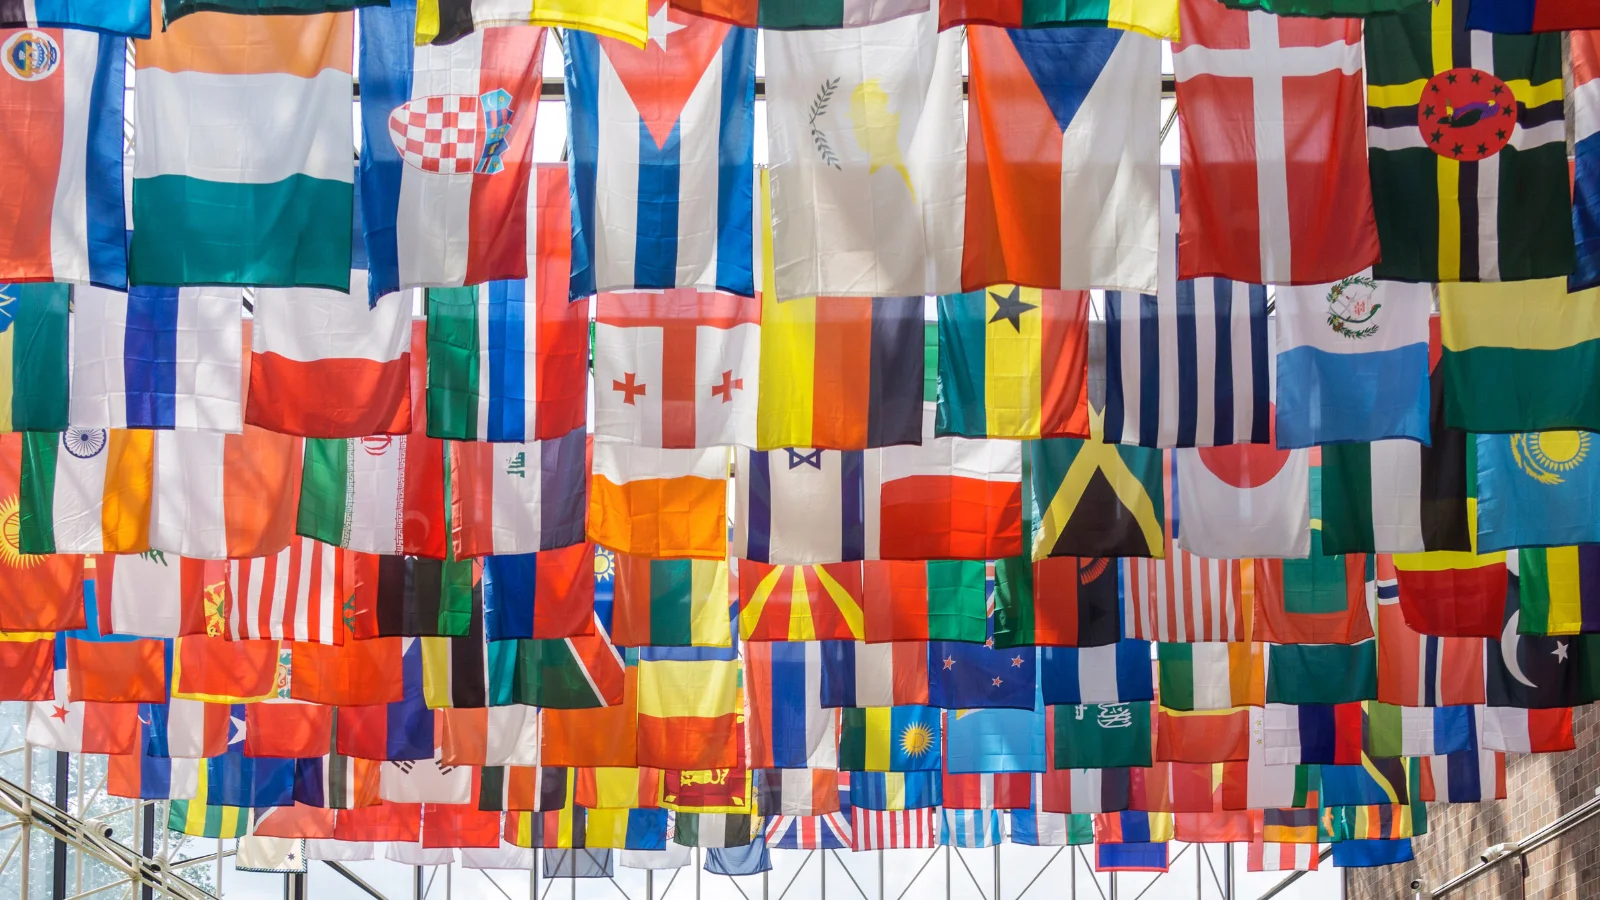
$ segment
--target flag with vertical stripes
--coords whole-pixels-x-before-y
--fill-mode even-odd
[[[289,547],[272,557],[235,559],[228,562],[227,636],[233,640],[272,639],[342,645],[353,612],[354,574],[350,552],[309,538],[295,537]]]
[[[1177,465],[1175,455],[1167,453],[1161,468],[1167,518],[1163,532],[1165,558],[1114,560],[1123,570],[1123,619],[1128,637],[1165,642],[1202,641],[1233,642],[1245,640],[1250,624],[1240,560],[1210,559],[1191,554],[1175,545],[1181,526],[1176,483]]]

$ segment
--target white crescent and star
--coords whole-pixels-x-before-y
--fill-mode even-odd
[[[1530,688],[1539,687],[1528,678],[1521,668],[1517,653],[1520,636],[1517,630],[1517,626],[1520,616],[1520,610],[1516,610],[1507,620],[1503,629],[1500,643],[1502,659],[1507,670],[1516,681]]]

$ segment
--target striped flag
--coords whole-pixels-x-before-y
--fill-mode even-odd
[[[997,810],[966,810],[946,808],[940,811],[940,824],[939,845],[957,848],[982,848],[998,845],[1003,839],[1001,812]]]
[[[407,553],[442,559],[446,554],[449,536],[445,526],[444,442],[413,433],[345,439],[309,439],[304,442],[304,458],[295,533],[338,547],[368,553],[392,554]]]
[[[1571,93],[1574,123],[1574,173],[1573,222],[1577,251],[1576,267],[1569,279],[1569,292],[1600,286],[1600,31],[1575,31],[1569,34],[1572,80]]]
[[[1316,871],[1319,863],[1319,846],[1314,843],[1278,843],[1253,840],[1248,844],[1247,859],[1247,872],[1288,871]]]
[[[931,808],[894,811],[881,811],[852,808],[851,828],[853,840],[851,848],[858,851],[871,850],[929,848],[940,846],[937,819],[938,810]]]
[[[585,542],[585,517],[588,484],[586,435],[581,425],[562,437],[526,443],[452,442],[449,453],[452,550],[456,558],[536,552],[568,547]]]
[[[615,551],[657,558],[691,558],[722,559],[727,557],[726,482],[729,473],[727,449],[663,450],[602,441],[593,443],[588,522],[588,538]]]
[[[347,616],[354,612],[346,607],[354,592],[354,574],[347,551],[307,538],[297,537],[277,556],[229,560],[228,573],[227,636],[233,640],[268,639],[343,644]]]
[[[1163,487],[1169,519],[1165,528],[1165,559],[1125,559],[1120,562],[1123,568],[1123,619],[1128,637],[1165,642],[1207,641],[1234,642],[1245,640],[1251,623],[1245,607],[1245,590],[1240,560],[1214,560],[1193,555],[1174,545],[1181,524],[1175,483],[1176,459],[1169,453],[1162,466]]]
[[[72,386],[69,419],[77,427],[177,429],[238,433],[243,430],[242,321],[243,289],[219,287],[136,287],[125,293],[98,288],[78,288],[73,297]]]
[[[65,431],[69,406],[69,325],[72,288],[59,284],[0,284],[0,306],[9,312],[0,319],[0,431]]]

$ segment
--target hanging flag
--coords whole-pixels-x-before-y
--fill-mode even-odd
[[[1478,543],[1481,550],[1490,551],[1531,547],[1565,546],[1600,541],[1600,528],[1593,524],[1593,503],[1600,490],[1600,464],[1586,462],[1591,450],[1591,434],[1586,431],[1547,431],[1504,435],[1477,435]]]
[[[1121,567],[1116,559],[1055,557],[1033,562],[1025,556],[995,561],[994,640],[997,648],[1029,645],[1095,647],[1114,643],[1122,637],[1121,604]]]
[[[0,432],[15,431],[66,431],[69,408],[68,328],[72,289],[60,284],[0,284],[0,299],[10,314],[0,322]]]
[[[1163,502],[1160,487],[1161,451],[1103,443],[1095,439],[1044,439],[1030,444],[1032,505],[1029,520],[1040,523],[1031,548],[1034,561],[1056,556],[1097,557],[1162,557],[1165,551]],[[1098,422],[1090,429],[1099,434]],[[1092,421],[1101,418],[1091,410]]]
[[[1118,811],[1128,808],[1130,800],[1130,770],[1126,768],[1091,768],[1087,769],[1053,769],[1039,776],[1036,792],[1041,810],[1050,813],[1073,814]],[[1054,717],[1059,713],[1055,707],[1047,708],[1047,742],[1050,746],[1049,756],[1054,759]]]
[[[927,705],[865,708],[846,708],[840,713],[838,758],[841,771],[862,772],[937,772],[941,768],[942,752],[941,712]]]
[[[155,435],[151,432],[68,427],[62,433],[30,432],[21,437],[20,487],[17,538],[21,552],[33,554],[64,553],[140,553],[150,549],[150,524],[154,473]]]
[[[939,820],[939,845],[957,848],[979,848],[997,846],[1003,839],[1000,811],[994,810],[966,810],[945,808],[941,810]]]
[[[1311,553],[1310,500],[1310,450],[1282,450],[1270,445],[1236,444],[1201,448],[1184,448],[1174,451],[1177,467],[1176,476],[1183,527],[1175,539],[1176,545],[1196,556],[1224,559],[1285,557],[1300,559]]]
[[[1121,703],[1150,700],[1154,698],[1150,643],[1142,640],[1124,639],[1114,644],[1091,648],[1051,647],[1040,648],[1043,683],[1043,703],[1052,705],[1094,703]]]
[[[1175,41],[1178,36],[1178,3],[1167,0],[1126,5],[1109,0],[1023,0],[1019,3],[1002,0],[937,0],[940,30],[945,30],[960,25],[991,25],[1006,28],[1033,28],[1063,26],[1102,26],[1121,29]]]
[[[1087,375],[1089,300],[1088,291],[1060,291],[1002,285],[978,291],[938,297],[938,399],[936,434],[976,438],[1088,437]]]
[[[149,548],[201,560],[276,555],[288,546],[294,535],[295,482],[300,476],[300,440],[251,426],[242,434],[232,435],[191,431],[157,431],[154,438],[152,491],[149,520]],[[133,490],[143,488],[142,472],[134,475]]]
[[[1394,555],[1393,563],[1397,575],[1400,607],[1408,624],[1420,633],[1444,636],[1489,638],[1498,635],[1502,624],[1509,556],[1505,552],[1477,553],[1477,500],[1468,498],[1466,523],[1470,539],[1468,552],[1446,551]]]
[[[1511,34],[1525,34],[1547,32],[1579,32],[1583,30],[1600,28],[1600,12],[1580,0],[1472,0],[1467,17],[1467,27],[1474,30]]]
[[[1123,767],[1149,767],[1152,763],[1150,702],[1142,701],[1133,703],[1089,704],[1052,707],[1053,769],[1101,769]]]
[[[1155,293],[1108,292],[1106,298],[1106,390],[1104,434],[1107,440],[1150,447],[1182,447],[1271,442],[1271,366],[1273,355],[1266,289],[1263,285],[1208,278],[1181,280],[1166,274]],[[1179,209],[1176,170],[1160,177],[1161,234],[1159,244],[1163,273],[1175,272]]]
[[[414,426],[411,398],[413,384],[425,376],[425,327],[411,323],[411,296],[402,294],[385,295],[370,310],[359,298],[359,285],[366,276],[357,272],[355,294],[313,289],[259,291],[254,310],[247,423],[273,431],[315,438],[362,438],[371,435],[399,435],[423,430]],[[325,385],[341,385],[338,391],[326,391]]]
[[[437,559],[444,558],[448,547],[444,497],[445,463],[444,442],[415,433],[395,436],[381,435],[364,438],[306,440],[296,528],[299,535],[358,552],[390,554],[410,553]]]
[[[488,703],[484,620],[484,608],[480,597],[474,595],[469,626],[465,634],[458,636],[433,636],[419,638],[422,647],[423,693],[428,708],[484,708]]]
[[[138,649],[151,642],[109,639],[90,630],[80,630],[70,639],[67,631],[58,632],[53,642],[53,667],[52,690],[46,699],[29,703],[25,739],[28,744],[64,751],[117,754],[132,754],[139,745],[139,705],[133,703],[72,699],[71,664],[72,649],[68,644],[93,641],[109,646],[113,643],[123,643]],[[155,675],[162,676],[158,660]]]
[[[1049,759],[1046,750],[1044,705],[1033,709],[973,709],[948,711],[945,717],[945,775],[947,806],[952,793],[948,787],[953,779],[959,781],[969,775],[988,775],[996,773],[1019,774],[1022,806],[1028,805],[1030,777],[1027,773],[1047,771]],[[1001,783],[990,778],[983,783],[991,788]],[[998,808],[995,803],[976,808]],[[1005,782],[1015,787],[1018,781]]]
[[[1568,282],[1570,292],[1600,286],[1600,139],[1595,136],[1600,133],[1600,36],[1588,31],[1573,31],[1568,34],[1572,80],[1571,92],[1574,124],[1573,224],[1576,246],[1576,266]]]
[[[249,823],[249,810],[238,807],[213,804],[211,800],[212,790],[208,765],[198,766],[196,791],[193,799],[174,800],[169,803],[167,825],[170,830],[192,836],[223,839],[245,836]]]
[[[1366,640],[1351,644],[1299,644],[1273,645],[1268,648],[1266,699],[1268,703],[1308,704],[1334,704],[1377,699],[1375,640]]]
[[[348,552],[311,539],[296,537],[287,549],[272,557],[230,560],[227,565],[226,635],[231,639],[274,639],[332,644],[342,644],[354,588],[354,570]]]
[[[930,6],[929,0],[840,0],[823,5],[809,3],[802,0],[671,0],[671,6],[701,16],[725,21],[748,28],[759,27],[770,30],[805,30],[819,28],[849,28],[866,26],[911,14],[925,12]]]
[[[1382,758],[1441,756],[1478,747],[1479,742],[1473,706],[1444,706],[1432,708],[1402,707],[1370,702],[1364,704],[1365,726],[1365,750],[1371,757]]]
[[[538,710],[518,704],[483,708],[444,709],[438,715],[441,762],[450,765],[474,765],[482,767],[529,767],[537,765],[540,741]]]
[[[569,766],[576,765],[636,769],[638,765],[637,746],[637,664],[633,662],[625,667],[620,654],[614,663],[602,659],[590,663],[597,676],[596,684],[609,696],[595,697],[599,691],[589,687],[587,695],[572,689],[565,683],[555,683],[568,696],[556,695],[556,702],[570,706],[587,705],[582,708],[565,709],[547,705],[540,713],[541,742],[539,761],[543,766]],[[491,682],[491,699],[494,704],[509,698],[524,703],[536,697],[523,687],[508,698],[498,693],[496,684]],[[569,678],[572,674],[570,662],[568,671],[554,671]],[[540,685],[546,691],[552,690],[549,686]]]
[[[192,635],[221,635],[229,606],[226,563],[168,557],[158,550],[136,555],[103,555],[96,558],[94,582],[99,610],[99,628],[102,633],[164,638]]]
[[[729,618],[729,564],[722,560],[658,560],[618,553],[614,559],[615,573],[613,640],[620,646],[689,646],[730,647],[731,629]]]
[[[426,393],[426,428],[429,437],[466,441],[522,442],[558,438],[585,423],[587,396],[587,306],[568,302],[564,288],[566,257],[540,246],[536,267],[526,280],[496,281],[461,289],[435,288],[426,293],[428,375]],[[564,169],[538,168],[539,201],[560,199],[562,209],[549,211],[541,204],[536,231],[541,244],[551,243],[568,229]]]
[[[595,319],[594,374],[596,386],[594,431],[597,437],[620,440],[642,446],[687,449],[728,444],[750,446],[755,445],[759,366],[760,300],[723,293],[698,293],[689,289],[674,289],[661,293],[601,293]]]
[[[895,811],[929,809],[943,804],[941,774],[937,771],[917,771],[913,772],[848,772],[850,803],[855,810]]]
[[[671,840],[681,845],[693,847],[716,848],[739,847],[747,845],[752,841],[758,824],[750,814],[679,813],[675,820],[675,831]]]
[[[472,776],[475,770],[470,767],[446,767],[435,756],[429,758],[385,762],[380,769],[380,797],[388,802],[421,803],[466,804],[472,801]]]
[[[0,281],[91,283],[119,289],[128,283],[121,123],[125,120],[126,42],[112,34],[150,35],[149,6],[130,1],[122,11],[103,3],[12,7],[0,16],[5,54],[7,124],[1,132],[15,150],[4,186],[11,203],[0,243]],[[85,25],[106,34],[76,30]]]
[[[1252,630],[1257,639],[1276,644],[1352,644],[1370,639],[1372,632],[1365,601],[1365,555],[1354,554],[1341,557],[1322,555],[1317,530],[1313,530],[1311,553],[1307,559],[1254,560],[1254,625]]]
[[[1160,41],[1118,29],[1086,27],[1006,30],[979,25],[967,32],[971,57],[971,126],[968,132],[969,181],[961,277],[963,290],[975,290],[1002,283],[1065,289],[1100,288],[1148,292],[1156,291],[1159,205],[1158,86],[1151,76],[1160,68]]]
[[[341,645],[329,645],[306,642],[290,642],[290,688],[292,698],[332,705],[360,706],[394,702],[402,698],[402,638],[347,640]]]
[[[1529,709],[1490,706],[1483,709],[1484,724],[1481,741],[1481,749],[1503,752],[1536,753],[1569,751],[1575,749],[1575,738],[1573,728],[1573,712],[1571,708]]]
[[[196,797],[199,787],[199,771],[204,765],[201,760],[165,758],[147,755],[141,750],[132,754],[107,756],[107,796],[135,799],[162,800],[188,800]]]
[[[287,16],[204,17],[175,22],[135,46],[135,62],[142,87],[135,97],[135,129],[145,136],[134,164],[129,270],[132,282],[147,285],[224,284],[321,287],[343,292],[350,287],[353,192],[350,110],[354,15],[346,12]]]
[[[1158,643],[1159,695],[1162,707],[1174,710],[1220,710],[1246,706],[1261,706],[1264,701],[1264,653],[1259,643]]]
[[[761,563],[796,565],[860,560],[867,557],[867,510],[870,500],[866,495],[866,468],[863,452],[814,449],[748,450],[735,450],[734,480],[737,502],[731,555]]]
[[[1498,640],[1492,639],[1485,646],[1486,697],[1489,707],[1514,707],[1522,709],[1548,709],[1583,705],[1595,699],[1597,693],[1587,654],[1591,641],[1583,635],[1569,637],[1526,635],[1519,633],[1518,622],[1520,615],[1520,581],[1514,574],[1509,580],[1504,609],[1504,626]]]
[[[755,31],[674,10],[666,0],[651,0],[648,38],[635,46],[577,31],[566,32],[565,55],[573,213],[571,296],[577,300],[599,292],[688,288],[754,297],[756,289],[753,265]]]
[[[0,517],[11,523],[0,531],[0,632],[59,631],[86,627],[85,604],[84,558],[74,555],[36,555],[35,549],[21,543],[27,528],[23,525],[21,501],[24,496],[21,474],[25,444],[30,444],[37,438],[49,439],[54,446],[55,435],[46,433],[0,435]]]
[[[1379,557],[1376,587],[1376,622],[1378,663],[1377,680],[1379,702],[1402,706],[1426,707],[1483,703],[1483,640],[1471,637],[1438,637],[1418,632],[1408,622],[1399,599],[1391,565],[1385,557]]]
[[[512,5],[498,4],[484,0],[422,0],[418,5],[416,40],[418,44],[452,45],[474,30],[529,24],[584,30],[642,47],[646,41],[648,22],[646,0],[603,0],[575,3],[570,0],[520,0]]]
[[[1217,276],[1255,283],[1315,285],[1346,278],[1380,258],[1366,163],[1362,67],[1362,23],[1355,19],[1281,19],[1268,12],[1233,10],[1217,0],[1184,0],[1180,4],[1182,39],[1173,47],[1181,136],[1183,199],[1177,277]]]
[[[786,769],[758,769],[755,778],[758,809],[769,816],[817,816],[838,812],[840,808],[839,773],[833,769],[790,768]]]
[[[281,682],[283,657],[278,641],[233,641],[202,635],[175,638],[171,658],[171,670],[169,679],[170,697],[234,705],[258,702],[278,696]]]
[[[1419,4],[1424,0],[1222,0],[1229,8],[1252,10],[1262,10],[1281,16],[1313,16],[1317,17],[1340,16],[1364,17],[1398,11]]]
[[[672,770],[705,770],[727,768],[736,765],[737,741],[743,738],[734,725],[743,712],[740,686],[741,665],[733,650],[697,648],[646,648],[639,650],[638,679],[638,749],[639,765]]]
[[[457,558],[536,552],[583,544],[588,468],[585,430],[580,426],[563,437],[527,443],[452,442],[449,452],[452,554]]]
[[[860,640],[864,638],[862,569],[859,563],[777,566],[740,559],[738,563],[739,603],[739,633],[744,641],[763,641]]]
[[[1574,267],[1572,220],[1561,82],[1562,61],[1559,35],[1499,36],[1473,44],[1468,27],[1468,0],[1442,0],[1366,21],[1369,163],[1382,260],[1373,267],[1376,278],[1423,282],[1506,281],[1566,276]],[[1515,191],[1501,191],[1500,185],[1516,185]]]
[[[1093,843],[1092,822],[1091,817],[1086,815],[1070,815],[1029,810],[1013,810],[1010,814],[1010,839],[1012,843],[1025,846],[1079,846]]]
[[[589,494],[588,532],[590,540],[619,552],[655,558],[689,558],[722,559],[727,556],[726,481],[728,475],[727,450],[718,447],[702,450],[663,450],[597,440],[592,446],[592,475]]]
[[[926,329],[923,297],[797,299],[779,303],[769,283],[762,291],[760,364],[756,447],[760,448],[811,447],[850,450],[921,442],[926,373]]]
[[[935,560],[931,561],[871,561],[863,564],[863,632],[867,642],[918,641],[949,641],[982,642],[987,639],[987,624],[984,563],[973,560]],[[741,576],[747,564],[741,562]]]
[[[0,701],[48,701],[54,697],[53,677],[54,635],[48,632],[7,632],[0,635]]]
[[[917,296],[957,292],[961,280],[962,212],[965,202],[965,141],[961,95],[961,32],[936,33],[936,16],[930,11],[862,28],[775,32],[765,35],[772,220],[774,224],[771,259],[775,272],[773,298]],[[972,287],[1017,280],[997,276]]]
[[[1317,871],[1320,855],[1317,843],[1295,843],[1267,842],[1257,839],[1249,843],[1247,853],[1247,872],[1299,871]]]
[[[468,561],[441,561],[411,557],[356,554],[353,563],[355,574],[350,617],[352,636],[358,639],[399,636],[462,636],[468,632],[474,607],[482,607],[473,580],[472,564]]]
[[[1573,547],[1525,549],[1518,551],[1520,602],[1519,632],[1531,635],[1556,635],[1600,632],[1600,597],[1595,596],[1600,578],[1600,546],[1586,544]]]
[[[1408,438],[1415,442],[1430,440],[1429,331],[1432,296],[1428,285],[1373,280],[1368,269],[1325,285],[1281,288],[1277,293],[1276,430],[1280,446],[1295,447]]]
[[[919,445],[886,447],[864,453],[865,558],[870,559],[963,559],[988,560],[1021,555],[1022,445],[1014,441],[935,437],[933,403],[924,406],[923,442]]]
[[[1160,465],[1163,491],[1163,558],[1148,560],[1131,559],[1116,561],[1126,585],[1122,588],[1123,616],[1127,636],[1146,640],[1165,641],[1211,641],[1234,642],[1247,640],[1250,616],[1246,605],[1243,566],[1240,560],[1217,560],[1196,556],[1175,546],[1180,523],[1175,484],[1177,464],[1175,455],[1169,453]]]
[[[178,429],[238,433],[242,431],[242,288],[134,288],[127,293],[90,287],[77,290],[73,298],[72,388],[69,415],[73,426],[88,428],[131,428]]]
[[[595,573],[598,551],[592,544],[578,544],[564,549],[534,553],[490,556],[483,559],[483,586],[486,632],[489,642],[516,639],[555,639],[594,633]]]
[[[1366,719],[1362,702],[1336,704],[1313,704],[1291,705],[1274,703],[1265,705],[1262,750],[1267,765],[1329,764],[1359,765],[1364,751],[1364,730]]]
[[[253,758],[308,758],[321,755],[334,745],[333,726],[334,708],[292,700],[271,699],[263,702],[247,704],[239,708],[244,715],[243,753]]]
[[[870,644],[854,641],[823,641],[821,697],[825,708],[875,707],[927,705],[929,696],[929,645],[919,642],[899,642],[887,644]]]
[[[576,710],[621,706],[624,702],[624,661],[596,616],[595,634],[555,640],[530,640],[514,642],[514,681],[509,702],[563,710]],[[545,737],[547,754],[553,738],[548,731]],[[548,760],[546,764],[561,764]]]
[[[1180,763],[1218,763],[1232,761],[1247,762],[1249,754],[1250,716],[1247,709],[1183,712],[1161,708],[1157,717],[1154,756],[1156,761]]]
[[[989,643],[936,641],[928,643],[928,704],[942,709],[969,709],[992,708],[1031,709],[1036,708],[1039,679],[1037,652],[1032,648],[1000,649]],[[1069,649],[1060,652],[1076,652]]]
[[[894,811],[875,811],[857,807],[852,809],[850,831],[854,838],[849,848],[856,851],[895,849],[923,849],[939,846],[937,828],[938,809],[928,808]]]
[[[745,716],[750,742],[750,765],[764,770],[787,769],[834,769],[837,765],[836,715],[821,706],[821,644],[813,641],[802,643],[752,642],[745,647],[744,679],[747,702]],[[779,783],[787,788],[787,779]]]

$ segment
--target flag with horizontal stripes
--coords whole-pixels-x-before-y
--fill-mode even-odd
[[[1167,454],[1161,465],[1162,492],[1164,497],[1163,557],[1155,559],[1124,559],[1113,562],[1121,567],[1124,586],[1122,591],[1123,619],[1128,637],[1166,642],[1199,641],[1238,642],[1246,639],[1250,626],[1242,561],[1209,559],[1189,553],[1176,545],[1181,523],[1175,480],[1177,464],[1174,454]]]
[[[850,849],[859,851],[872,850],[929,848],[939,846],[938,824],[939,810],[928,808],[890,811],[870,810],[857,807],[852,810],[851,828],[854,839]]]

